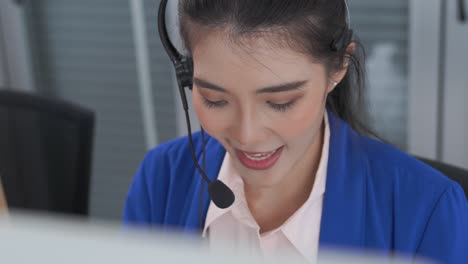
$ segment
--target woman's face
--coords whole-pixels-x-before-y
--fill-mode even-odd
[[[307,167],[316,152],[321,150],[320,139],[325,107],[326,96],[334,87],[333,81],[329,80],[324,66],[314,62],[307,56],[287,48],[276,48],[268,43],[268,39],[254,39],[249,42],[248,48],[231,43],[221,32],[209,34],[207,38],[198,41],[192,49],[194,68],[193,103],[195,111],[203,128],[223,145],[232,158],[235,168],[246,184],[255,187],[266,187],[280,184],[302,169]]]

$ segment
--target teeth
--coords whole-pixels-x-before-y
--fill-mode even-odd
[[[248,158],[255,161],[259,161],[267,159],[273,155],[277,150],[277,149],[265,154],[261,153],[255,154],[249,154],[244,152],[244,155]]]

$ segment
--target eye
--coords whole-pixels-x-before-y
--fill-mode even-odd
[[[220,108],[226,105],[227,103],[228,102],[224,100],[216,101],[211,101],[203,97],[203,101],[204,105],[208,108]]]
[[[270,107],[274,110],[280,112],[285,112],[293,107],[293,106],[296,101],[297,100],[292,100],[292,101],[282,104],[278,104],[267,101],[269,102],[267,102]]]

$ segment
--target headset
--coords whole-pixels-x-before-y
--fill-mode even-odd
[[[177,83],[184,110],[188,133],[189,143],[192,157],[195,166],[200,173],[204,181],[209,184],[208,189],[211,199],[216,206],[223,209],[233,205],[235,198],[233,191],[218,179],[212,180],[208,177],[198,162],[194,148],[187,101],[186,97],[185,88],[193,89],[192,88],[193,67],[191,59],[179,53],[170,41],[166,26],[165,18],[166,8],[168,0],[161,0],[158,16],[158,28],[161,41],[175,68]],[[205,155],[204,137],[203,139],[204,132],[202,128],[203,156]]]
[[[185,88],[192,89],[193,65],[192,59],[179,53],[171,42],[167,31],[165,18],[166,8],[168,0],[161,0],[158,15],[158,27],[160,38],[164,48],[173,64],[175,70],[179,93],[183,106],[187,126],[189,143],[192,157],[195,166],[201,175],[204,181],[209,184],[208,189],[211,199],[216,206],[223,209],[227,208],[233,204],[236,199],[232,190],[219,180],[211,180],[206,174],[198,162],[194,148],[187,101],[186,97]],[[330,45],[330,47],[333,51],[337,51],[342,47],[350,43],[353,34],[350,28],[350,19],[348,5],[346,0],[344,0],[347,14],[347,28],[344,32],[340,32],[338,36],[334,39]],[[203,148],[203,164],[205,159],[204,132],[202,127],[201,129]],[[202,195],[203,191],[202,189],[201,194]],[[202,202],[202,196],[200,199]]]

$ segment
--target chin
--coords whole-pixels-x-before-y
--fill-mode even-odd
[[[237,168],[239,175],[243,180],[244,184],[248,184],[249,186],[262,187],[272,187],[277,185],[284,181],[284,177],[287,173],[281,173],[278,169],[272,168],[268,170],[262,171],[258,171],[249,169],[244,167],[240,164],[237,164],[237,166],[242,166],[241,169]]]

